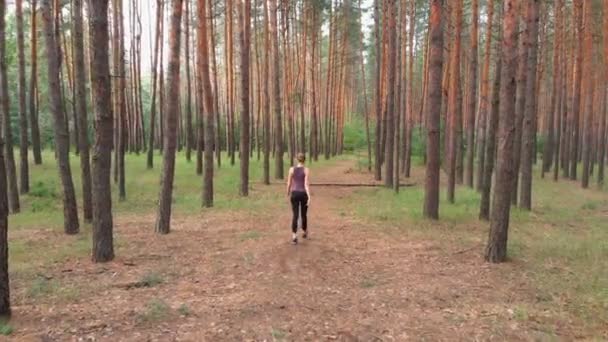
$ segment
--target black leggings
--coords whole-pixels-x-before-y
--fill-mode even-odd
[[[308,196],[306,192],[296,191],[291,192],[291,201],[293,214],[292,225],[292,232],[295,233],[297,232],[297,226],[298,218],[301,214],[302,223],[302,227],[303,231],[307,231],[307,222]]]

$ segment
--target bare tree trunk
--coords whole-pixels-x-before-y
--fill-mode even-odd
[[[2,44],[0,48],[0,105],[2,108],[2,118],[4,143],[5,165],[5,170],[7,178],[7,182],[8,202],[12,213],[16,213],[20,212],[20,207],[18,187],[12,139],[11,116],[10,112],[8,84],[7,64],[5,41],[5,23],[3,14],[0,29],[0,37],[2,37]],[[4,0],[1,5],[3,12],[5,8]]]
[[[283,152],[283,127],[281,111],[280,72],[280,60],[277,24],[278,0],[272,0],[272,6],[270,10],[270,33],[272,42],[273,70],[272,74],[274,79],[273,84],[273,94],[275,117],[275,170],[275,179],[284,179]]]
[[[382,59],[382,48],[380,22],[380,0],[374,0],[374,19],[375,25],[374,25],[376,45],[376,65],[375,86],[376,90],[375,109],[376,122],[375,135],[375,179],[379,181],[382,177],[382,151],[381,147],[382,123],[382,91],[381,87]]]
[[[9,257],[8,250],[8,208],[7,183],[4,153],[4,142],[2,134],[0,134],[0,317],[7,318],[11,315],[9,276],[8,261]],[[0,106],[0,113],[3,117],[9,115],[5,111],[7,107],[4,104],[8,89],[4,87],[7,84],[6,79],[6,64],[5,52],[6,46],[5,23],[5,17],[6,5],[5,0],[0,0],[0,76],[2,80],[0,83],[0,94],[3,100]],[[0,133],[2,130],[3,120],[0,120]]]
[[[606,159],[606,143],[607,145],[606,136],[607,119],[608,113],[605,109],[608,107],[607,100],[608,102],[607,92],[604,90],[603,99],[603,109],[600,113],[601,117],[600,139],[598,163],[599,168],[597,181],[600,188],[604,186],[604,178]],[[608,32],[608,0],[603,0],[603,25],[604,63],[605,81],[608,82],[608,66],[608,34],[605,33]]]
[[[82,10],[82,0],[73,0],[73,18],[74,66],[75,93],[76,107],[78,114],[77,118],[79,122],[78,141],[80,154],[81,170],[81,179],[83,195],[83,210],[85,222],[91,222],[93,218],[92,207],[92,195],[91,191],[92,184],[90,166],[87,112],[86,89],[84,54],[83,25]]]
[[[570,155],[570,170],[569,175],[571,180],[577,180],[577,169],[579,157],[580,123],[580,111],[582,74],[583,44],[583,2],[574,2],[576,32],[578,32],[576,42],[576,57],[574,67],[574,88],[572,110],[571,134],[569,139]]]
[[[443,0],[431,0],[431,6],[429,36],[429,69],[428,98],[425,102],[428,104],[427,119],[427,155],[424,208],[424,217],[432,219],[438,219],[439,199],[440,163],[440,123],[442,95],[443,53],[443,38],[444,34],[443,19]]]
[[[15,0],[16,10],[17,37],[18,59],[18,78],[19,100],[20,126],[20,190],[22,194],[29,193],[29,178],[28,143],[28,123],[26,101],[26,86],[25,65],[24,46],[23,19],[22,0]]]
[[[185,136],[186,148],[186,157],[187,161],[191,161],[191,156],[192,150],[195,145],[193,130],[192,116],[191,95],[192,88],[191,83],[190,60],[190,33],[189,0],[185,0],[184,28],[185,32],[185,70],[187,82],[186,101],[186,132]]]
[[[494,75],[493,92],[490,111],[488,119],[488,125],[486,133],[485,158],[483,173],[479,176],[482,180],[482,186],[479,218],[482,220],[490,220],[490,200],[492,184],[492,175],[494,170],[496,145],[497,139],[496,134],[498,129],[499,117],[501,78],[502,63],[501,54],[501,44],[498,40],[495,45],[498,58],[496,62]]]
[[[592,149],[594,134],[594,116],[593,112],[594,90],[594,70],[593,62],[594,58],[593,25],[593,11],[592,4],[588,1],[584,3],[584,49],[585,53],[584,58],[584,76],[583,78],[585,83],[583,96],[585,123],[584,137],[582,155],[583,153],[582,187],[588,189],[591,170]]]
[[[395,4],[395,0],[388,0],[387,3],[388,24],[389,28],[389,47],[388,51],[389,55],[388,76],[387,112],[387,127],[386,136],[385,161],[385,177],[384,182],[385,186],[389,188],[393,186],[394,166],[394,150],[395,110],[395,91],[394,87],[396,74],[397,35],[396,20],[397,13]]]
[[[525,109],[527,77],[528,47],[526,44],[528,41],[529,29],[526,27],[521,29],[522,38],[519,41],[519,51],[517,69],[516,99],[515,106],[515,136],[513,156],[515,175],[513,180],[511,201],[513,205],[517,204],[521,158],[522,134],[523,121],[525,114]],[[525,14],[524,10],[526,2],[521,1],[516,4],[518,16],[518,23],[525,23]]]
[[[546,140],[544,145],[542,174],[550,171],[553,160],[555,140],[555,124],[556,110],[558,99],[558,92],[560,88],[560,63],[559,59],[562,41],[561,32],[561,13],[563,5],[562,0],[556,0],[554,3],[554,10],[555,22],[553,52],[553,81],[550,106],[546,116],[547,120],[546,125]],[[556,120],[560,120],[558,116]]]
[[[249,89],[250,81],[250,77],[249,73],[250,69],[250,19],[251,5],[250,0],[242,0],[242,3],[237,4],[240,25],[239,26],[241,74],[241,119],[240,166],[240,196],[248,196],[249,182],[250,134],[250,94]]]
[[[30,70],[29,106],[29,117],[31,129],[31,134],[32,150],[34,157],[34,163],[38,165],[42,164],[40,134],[38,121],[37,98],[37,40],[36,16],[37,12],[36,0],[31,0],[31,22],[30,24],[31,28],[30,47],[31,45]]]
[[[114,256],[113,241],[113,228],[111,182],[111,167],[113,136],[113,114],[111,108],[111,88],[109,58],[109,34],[108,11],[108,0],[90,1],[88,10],[89,20],[91,75],[91,84],[93,91],[93,108],[95,115],[95,138],[92,156],[92,189],[93,217],[93,237],[92,258],[93,262],[105,262],[113,260]]]
[[[500,104],[497,163],[495,189],[492,204],[490,230],[485,255],[486,261],[495,263],[504,262],[507,256],[507,245],[510,209],[510,199],[514,175],[513,170],[513,144],[516,80],[518,25],[518,12],[515,0],[505,0],[504,5],[503,34],[501,53],[502,62],[501,77]]]
[[[455,190],[457,171],[457,159],[458,151],[461,147],[459,143],[460,132],[459,128],[462,115],[462,110],[460,92],[461,85],[460,82],[460,64],[461,42],[462,20],[462,0],[456,0],[455,7],[455,33],[454,43],[451,52],[450,80],[448,104],[448,111],[450,124],[449,135],[448,179],[447,198],[450,203],[454,203],[455,199]]]
[[[160,47],[163,43],[162,41],[163,17],[163,4],[162,0],[156,0],[156,7],[157,11],[156,18],[156,29],[154,51],[154,55],[152,65],[152,81],[150,113],[150,121],[149,136],[147,156],[147,165],[148,169],[154,168],[153,167],[154,146],[156,118],[156,109],[157,83],[158,77],[157,73],[158,67],[159,51]]]
[[[466,165],[466,171],[465,182],[468,187],[473,188],[474,175],[475,123],[475,114],[477,102],[478,60],[478,15],[479,9],[478,0],[472,0],[472,15],[471,22],[472,26],[471,31],[471,42],[470,51],[468,89],[467,118],[467,142]]]
[[[166,131],[164,137],[163,167],[161,177],[161,183],[159,197],[159,203],[155,227],[156,233],[163,234],[168,234],[170,231],[170,226],[173,186],[175,167],[175,158],[177,143],[177,131],[179,103],[180,61],[181,28],[183,4],[183,0],[172,0],[172,11],[170,23],[170,53],[167,74],[167,82],[168,96],[165,119],[165,127]]]
[[[486,125],[488,114],[490,85],[489,74],[491,59],[491,55],[490,51],[492,46],[492,33],[494,22],[494,0],[489,0],[488,3],[487,15],[488,19],[488,25],[485,38],[484,61],[481,79],[480,100],[479,107],[477,137],[477,181],[476,186],[477,190],[481,192],[485,181],[485,173],[484,175],[486,157],[485,150],[486,141],[491,137],[486,136]]]
[[[209,56],[206,7],[206,0],[198,0],[198,29],[197,33],[198,43],[198,54],[197,63],[202,83],[201,89],[203,93],[201,97],[204,101],[205,116],[206,120],[205,125],[205,136],[204,167],[203,186],[202,203],[204,207],[213,207],[213,177],[214,165],[213,161],[214,123],[215,118],[214,109],[213,96],[209,72]]]
[[[528,6],[527,13],[527,27],[528,33],[525,37],[529,40],[525,43],[529,49],[528,53],[527,70],[526,101],[524,118],[522,130],[521,171],[521,177],[520,208],[531,210],[532,186],[532,172],[536,141],[536,124],[537,90],[536,86],[537,82],[538,38],[539,0],[531,0],[527,2]]]
[[[79,226],[76,200],[69,159],[69,135],[67,130],[63,106],[60,89],[60,83],[59,79],[60,69],[59,63],[60,59],[58,55],[59,49],[55,35],[50,0],[43,0],[41,4],[42,15],[44,26],[47,59],[48,61],[49,102],[54,119],[55,142],[59,171],[63,189],[64,223],[64,230],[66,234],[75,234],[79,232]]]

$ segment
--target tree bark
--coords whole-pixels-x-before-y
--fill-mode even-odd
[[[206,0],[198,0],[198,29],[197,33],[198,41],[198,55],[197,62],[202,84],[201,89],[203,93],[201,97],[204,101],[205,119],[205,140],[204,163],[203,188],[202,203],[204,207],[213,207],[213,177],[214,165],[213,161],[214,141],[214,122],[215,118],[214,111],[213,95],[211,85],[209,71],[209,56],[206,7]]]
[[[442,94],[443,54],[443,42],[444,30],[442,21],[444,0],[431,0],[431,7],[429,35],[430,39],[428,89],[428,98],[425,102],[428,104],[427,119],[427,157],[425,185],[424,216],[431,219],[438,219],[439,197],[440,163],[440,122],[441,116]]]
[[[250,67],[250,63],[249,59],[250,55],[250,19],[251,5],[250,0],[242,0],[242,3],[237,4],[240,24],[239,27],[240,48],[241,76],[241,118],[240,165],[240,196],[248,196],[249,184],[250,134],[250,91],[249,93],[250,77],[249,73]]]
[[[156,0],[156,29],[154,51],[154,55],[152,65],[152,86],[151,93],[150,116],[150,122],[148,146],[147,157],[147,168],[152,170],[153,166],[154,147],[156,119],[156,107],[157,85],[158,76],[157,76],[159,53],[160,46],[162,45],[162,37],[163,15],[162,17],[163,9],[163,2],[160,0]]]
[[[5,170],[7,178],[7,183],[8,201],[11,213],[16,213],[20,212],[20,205],[17,178],[12,139],[11,116],[9,98],[7,66],[7,62],[5,42],[6,28],[3,14],[3,19],[0,23],[0,35],[3,39],[0,48],[0,105],[2,108],[2,118],[4,143],[5,165]],[[2,2],[2,10],[4,11],[6,3]]]
[[[9,276],[8,261],[9,256],[8,251],[8,208],[7,183],[4,153],[4,137],[0,134],[0,317],[7,318],[11,315]],[[0,0],[0,75],[2,78],[0,85],[0,94],[4,100],[7,89],[4,88],[6,76],[5,53],[6,46],[5,23],[5,18],[6,4],[5,0]],[[8,115],[3,102],[0,106],[0,113],[3,117]],[[2,131],[3,120],[0,120],[0,132]]]
[[[172,198],[175,167],[175,157],[177,145],[177,130],[179,105],[180,59],[181,28],[183,4],[183,0],[172,0],[172,11],[170,25],[170,50],[169,62],[167,72],[167,83],[168,98],[166,103],[165,127],[166,131],[164,137],[163,167],[161,177],[161,183],[159,197],[159,203],[155,228],[156,233],[163,234],[168,234],[170,231],[170,224],[172,204]]]
[[[468,187],[473,188],[474,175],[475,123],[475,117],[477,101],[478,62],[478,18],[479,7],[478,0],[472,0],[471,37],[469,68],[468,90],[467,115],[467,142],[466,165],[466,169],[465,182]]]
[[[584,5],[584,49],[585,53],[584,58],[584,87],[583,100],[585,121],[584,137],[582,153],[583,165],[581,183],[583,188],[588,188],[591,170],[592,149],[594,134],[594,115],[593,111],[594,93],[594,87],[595,83],[593,60],[594,60],[593,23],[594,19],[592,2],[586,1]]]
[[[526,35],[528,51],[527,71],[526,69],[527,78],[525,102],[525,111],[522,129],[521,160],[521,186],[519,206],[524,209],[531,210],[532,189],[532,171],[535,152],[536,138],[537,80],[538,42],[539,0],[530,0],[526,2],[528,6],[527,13],[527,25],[528,34]]]
[[[44,27],[46,46],[46,51],[48,64],[49,100],[50,108],[54,118],[55,145],[60,176],[63,188],[64,226],[64,230],[66,234],[77,234],[79,231],[79,225],[76,200],[69,158],[69,134],[67,130],[66,122],[60,88],[59,51],[54,30],[52,13],[50,0],[43,0],[41,4],[42,15]]]
[[[385,157],[385,177],[384,182],[385,186],[389,188],[393,186],[394,167],[395,115],[395,91],[394,87],[395,83],[396,73],[397,36],[396,19],[397,13],[395,4],[395,0],[388,0],[386,3],[387,7],[388,21],[389,46],[388,51],[389,55],[388,76],[387,109],[387,113],[386,124],[387,122]]]
[[[192,150],[195,146],[195,144],[192,115],[192,98],[191,94],[192,88],[191,83],[190,60],[190,19],[189,15],[190,1],[186,0],[185,3],[184,24],[185,36],[185,71],[187,83],[185,104],[186,118],[186,130],[185,134],[186,152],[186,157],[187,161],[191,161],[191,156]]]
[[[275,116],[275,179],[284,179],[283,152],[283,129],[281,109],[280,74],[280,62],[279,45],[277,27],[278,0],[272,0],[272,6],[270,10],[270,32],[272,44],[271,52],[272,51],[273,70],[272,75],[274,79],[273,82],[273,96]]]
[[[38,119],[37,96],[37,47],[37,32],[36,17],[37,11],[36,0],[32,0],[30,5],[31,9],[31,31],[30,44],[31,48],[30,67],[29,107],[29,117],[31,129],[30,135],[31,133],[32,150],[34,158],[34,163],[38,165],[42,164],[41,147]]]
[[[500,104],[497,163],[495,188],[492,205],[490,231],[485,253],[485,260],[493,263],[506,262],[510,207],[510,199],[514,175],[513,170],[513,144],[516,79],[518,27],[517,23],[518,17],[517,0],[505,0],[504,5],[503,34],[501,51],[502,65],[501,75]]]
[[[487,7],[488,25],[485,38],[484,57],[484,61],[481,80],[480,98],[477,131],[477,181],[476,186],[477,190],[481,192],[484,186],[485,178],[484,169],[485,171],[485,162],[487,158],[485,151],[486,142],[490,137],[485,135],[487,130],[486,125],[488,115],[490,86],[489,73],[491,60],[492,34],[494,23],[494,0],[489,0]]]
[[[82,13],[82,0],[73,0],[73,36],[74,48],[74,72],[76,109],[78,113],[77,119],[79,128],[78,135],[78,141],[80,154],[81,170],[81,179],[83,195],[83,214],[85,222],[91,222],[93,218],[92,209],[92,196],[91,189],[92,185],[90,165],[87,112],[86,89],[84,54],[83,22]]]
[[[571,127],[570,129],[571,133],[569,140],[569,145],[570,149],[569,153],[570,169],[569,175],[571,180],[577,180],[577,168],[579,159],[580,121],[580,111],[582,74],[583,46],[583,2],[574,2],[575,20],[577,39],[575,40],[576,48],[576,57],[574,65],[574,80]]]
[[[90,1],[88,9],[89,19],[91,78],[91,86],[93,90],[93,108],[95,116],[95,123],[94,127],[95,137],[92,156],[92,189],[93,219],[92,258],[93,262],[107,262],[114,259],[113,238],[113,224],[111,186],[111,168],[113,137],[113,113],[111,107],[111,88],[109,58],[109,34],[108,11],[108,0]]]
[[[495,68],[491,108],[488,119],[488,125],[486,134],[485,154],[485,159],[483,173],[479,176],[482,180],[482,186],[479,218],[482,220],[490,220],[490,200],[492,184],[492,177],[494,169],[495,160],[496,142],[497,141],[496,134],[498,128],[499,118],[500,95],[502,63],[501,54],[501,45],[498,41],[496,44],[497,59]]]
[[[460,64],[461,42],[462,20],[462,0],[456,0],[454,9],[455,21],[454,43],[451,50],[450,82],[448,100],[449,130],[448,176],[447,198],[450,203],[455,203],[455,190],[457,171],[457,159],[458,151],[461,147],[459,143],[460,130],[459,130],[462,114],[460,91],[461,86],[460,81]]]
[[[18,55],[18,78],[19,100],[20,126],[20,190],[22,194],[29,193],[29,177],[28,144],[28,122],[26,100],[26,83],[25,68],[23,20],[22,0],[15,0],[16,10],[17,41]]]
[[[376,90],[375,109],[376,124],[375,131],[375,179],[379,181],[382,177],[382,147],[381,143],[382,127],[382,93],[381,84],[382,62],[382,48],[380,22],[380,0],[374,0],[374,25],[376,45],[375,47],[376,51],[376,63],[375,86]]]
[[[521,149],[523,120],[525,115],[525,109],[527,77],[528,48],[527,43],[528,41],[529,29],[526,27],[521,29],[522,38],[519,41],[518,51],[519,49],[517,69],[516,99],[515,106],[515,130],[513,158],[515,175],[513,180],[511,201],[513,205],[517,204],[521,156]],[[526,1],[521,1],[515,6],[517,7],[518,23],[525,23],[525,13],[524,8]]]

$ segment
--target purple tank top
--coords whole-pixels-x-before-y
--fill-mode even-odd
[[[305,184],[305,168],[303,167],[295,167],[293,171],[292,181],[292,191],[297,191],[302,192],[306,191]]]

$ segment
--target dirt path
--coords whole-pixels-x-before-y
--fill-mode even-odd
[[[118,260],[107,265],[94,265],[81,258],[68,258],[43,272],[57,287],[46,296],[33,298],[15,283],[15,339],[29,341],[79,340],[124,341],[318,341],[323,340],[358,341],[532,339],[545,337],[540,322],[538,329],[520,326],[513,316],[512,307],[519,301],[530,301],[532,295],[513,264],[489,268],[476,255],[458,254],[446,255],[431,241],[411,241],[374,231],[340,211],[340,202],[355,190],[351,188],[314,188],[310,224],[311,239],[294,246],[289,244],[289,209],[282,185],[266,187],[255,185],[251,200],[261,191],[272,191],[277,193],[276,205],[264,213],[218,213],[206,212],[198,217],[174,217],[173,233],[167,236],[152,235],[153,216],[130,216],[117,218]],[[327,169],[313,171],[314,182],[370,182],[368,175],[354,172],[352,161],[342,161]]]

